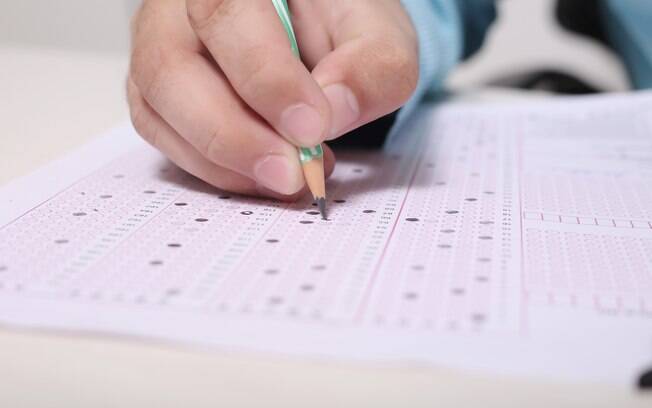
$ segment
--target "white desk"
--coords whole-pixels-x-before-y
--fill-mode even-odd
[[[629,389],[600,385],[578,385],[489,376],[430,367],[386,367],[309,361],[271,356],[237,355],[214,351],[197,351],[166,344],[150,344],[123,338],[77,336],[15,331],[4,327],[0,332],[0,407],[229,407],[246,406],[287,407],[336,407],[340,406],[407,407],[453,406],[458,407],[559,407],[566,406],[619,407],[652,406],[652,395],[645,396]],[[0,139],[0,184],[19,176],[60,155],[128,117],[122,89],[128,60],[118,55],[47,51],[35,49],[0,48],[0,121],[3,127]]]

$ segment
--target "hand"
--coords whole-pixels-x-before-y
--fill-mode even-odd
[[[303,62],[294,57],[284,30],[270,0],[146,0],[131,23],[133,48],[128,83],[128,96],[133,124],[139,134],[183,169],[219,188],[239,193],[287,199],[297,198],[305,185],[295,145],[312,146],[341,135],[400,107],[414,91],[418,77],[418,55],[416,33],[399,0],[291,0],[290,5]],[[334,154],[325,146],[325,165],[328,175],[334,167]]]

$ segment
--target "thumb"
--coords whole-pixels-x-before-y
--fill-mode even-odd
[[[368,8],[361,6],[362,2],[346,2],[352,9],[342,14],[344,19],[336,24],[338,32],[332,35],[334,50],[323,58],[313,70],[312,75],[321,87],[331,107],[331,130],[328,139],[334,139],[349,131],[396,110],[406,102],[415,90],[419,75],[418,46],[416,35],[407,16],[400,5],[401,10],[384,9],[373,2],[374,7]]]

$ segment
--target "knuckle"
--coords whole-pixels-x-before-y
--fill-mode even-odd
[[[228,0],[186,0],[186,9],[189,21],[192,27],[197,30],[200,30],[217,22],[227,16],[233,15],[237,9],[238,1]]]
[[[154,48],[143,49],[135,48],[132,54],[130,70],[130,73],[142,96],[151,103],[158,101],[166,86],[169,86],[171,78],[182,69],[183,59],[174,51],[153,47]]]
[[[225,155],[225,152],[229,149],[223,137],[221,137],[223,131],[219,127],[215,127],[215,129],[210,132],[210,136],[206,144],[201,150],[204,156],[214,163],[221,164]]]
[[[148,64],[147,57],[145,56],[145,52],[143,48],[137,46],[132,49],[129,68],[129,75],[137,85],[140,83],[144,75],[145,68]]]
[[[135,10],[129,21],[129,26],[133,37],[135,37],[141,32],[144,27],[146,28],[153,20],[153,13],[154,9],[151,0],[144,0]]]
[[[393,98],[401,102],[405,101],[412,95],[416,88],[419,77],[418,55],[416,50],[412,47],[406,46],[391,39],[380,38],[374,41],[370,49],[373,54],[371,57],[375,62],[378,78],[388,85],[386,92],[390,93]]]
[[[243,50],[240,56],[240,61],[241,67],[247,67],[241,74],[236,87],[245,95],[254,95],[265,91],[266,85],[270,82],[265,80],[269,75],[269,71],[271,67],[267,62],[265,47],[259,46],[253,46]]]
[[[142,104],[132,103],[130,105],[130,118],[133,126],[137,133],[147,142],[151,145],[158,148],[158,133],[156,129],[146,117],[146,108]]]
[[[157,124],[153,112],[141,95],[138,88],[131,77],[127,78],[127,98],[131,123],[138,134],[147,142],[154,147],[158,149],[161,129]]]
[[[418,55],[406,49],[403,49],[404,51],[398,60],[397,69],[398,76],[403,98],[408,99],[414,92],[417,86],[419,75]]]
[[[232,78],[232,82],[238,93],[247,103],[256,105],[261,102],[278,99],[279,95],[296,95],[300,93],[303,83],[299,78],[294,67],[296,61],[292,55],[285,56],[277,53],[275,49],[262,45],[252,45],[240,51],[238,63],[241,68],[240,72]]]

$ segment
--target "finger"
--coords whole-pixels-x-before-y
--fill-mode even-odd
[[[164,154],[179,167],[191,174],[222,190],[249,195],[260,195],[286,201],[294,201],[302,197],[305,193],[305,188],[294,194],[284,195],[268,189],[255,181],[230,170],[217,166],[202,155],[165,122],[146,102],[131,79],[127,80],[127,93],[132,122],[136,130],[145,140]],[[326,175],[329,176],[334,171],[335,158],[331,149],[324,145],[324,162]]]
[[[254,180],[218,166],[208,160],[204,157],[187,142],[158,115],[145,101],[132,81],[128,79],[127,93],[132,122],[136,130],[145,140],[164,154],[174,163],[189,173],[221,189],[244,194],[258,194],[257,185]]]
[[[378,7],[377,0],[370,1],[361,0],[353,2],[343,2],[345,10],[340,11],[341,16],[330,28],[335,50],[323,58],[313,70],[313,77],[322,87],[331,107],[332,117],[329,139],[337,137],[353,129],[389,113],[397,109],[404,104],[414,91],[418,78],[418,46],[415,34],[407,16],[398,1],[383,1],[384,7]]]
[[[304,181],[295,147],[282,138],[242,102],[218,70],[199,54],[178,51],[167,56],[165,62],[152,67],[154,73],[141,74],[141,78],[134,78],[137,85],[146,100],[173,128],[210,161],[258,181],[262,185],[283,195],[293,194],[303,189]]]
[[[293,55],[287,35],[270,0],[187,0],[188,14],[193,27],[240,97],[282,135],[297,145],[311,147],[321,142],[327,135],[330,128],[330,107],[320,88],[300,60]]]
[[[185,2],[168,2],[145,2],[135,26],[130,75],[141,94],[152,108],[180,135],[205,157],[216,164],[256,180],[260,184],[283,195],[288,195],[301,191],[304,182],[295,147],[278,135],[240,100],[221,73],[198,52],[192,38],[198,41],[186,18]]]
[[[285,201],[295,201],[300,199],[306,195],[309,191],[307,185],[303,189],[298,192],[294,194],[288,195],[280,195],[277,193],[267,189],[259,185],[257,190],[263,194],[261,195],[273,197]],[[325,178],[328,179],[332,174],[334,170],[336,161],[335,156],[332,150],[325,144],[323,144],[323,154],[324,170]]]

